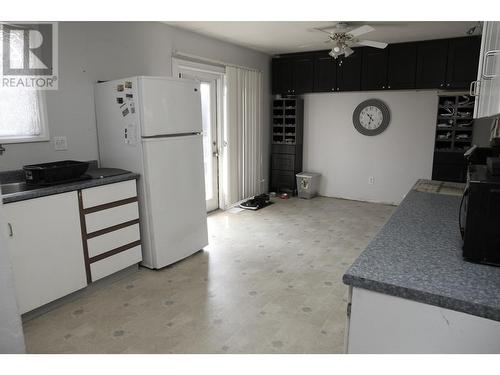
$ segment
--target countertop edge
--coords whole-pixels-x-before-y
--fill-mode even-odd
[[[370,280],[357,276],[345,273],[341,281],[346,285],[384,294],[442,308],[451,310],[495,321],[500,321],[500,310],[476,303],[458,299],[442,296],[435,294],[399,286],[378,281]]]
[[[67,184],[57,185],[45,187],[38,189],[29,190],[11,194],[0,196],[4,205],[5,204],[12,203],[37,198],[74,191],[99,186],[130,180],[141,178],[139,174],[132,172],[122,174],[108,177],[94,179],[90,179]]]

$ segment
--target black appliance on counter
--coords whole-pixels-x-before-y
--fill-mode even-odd
[[[463,240],[463,259],[474,262],[500,266],[500,176],[498,172],[498,158],[500,150],[496,148],[481,148],[475,147],[465,154],[468,164],[467,182],[460,208],[460,229]]]
[[[88,162],[75,161],[71,160],[65,160],[56,162],[28,165],[24,166],[23,168],[25,175],[26,182],[28,185],[47,186],[82,180],[92,178],[89,176],[84,174],[87,170],[89,166]]]

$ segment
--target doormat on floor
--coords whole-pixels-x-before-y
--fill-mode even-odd
[[[244,209],[253,210],[255,211],[273,204],[274,203],[269,200],[269,195],[265,194],[261,194],[245,201],[246,202],[243,202],[238,206]]]

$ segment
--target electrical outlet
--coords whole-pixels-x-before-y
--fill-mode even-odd
[[[68,149],[67,142],[67,137],[65,136],[57,136],[59,137],[54,137],[54,149],[57,151],[67,150]]]
[[[370,176],[368,180],[368,183],[373,185],[374,183],[375,185],[375,180],[374,176]]]

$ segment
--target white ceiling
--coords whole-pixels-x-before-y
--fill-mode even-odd
[[[275,54],[323,49],[329,48],[324,42],[329,36],[312,28],[333,27],[338,21],[324,22],[290,22],[286,21],[274,22],[247,22],[233,21],[229,22],[211,21],[184,21],[180,22],[168,22],[168,24],[243,46],[270,54]],[[347,23],[353,28],[365,24],[373,26],[376,30],[361,37],[365,39],[391,43],[465,36],[467,30],[476,25],[477,21],[441,21],[437,22],[423,21],[415,22],[411,21],[405,22],[356,21]]]

